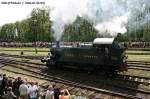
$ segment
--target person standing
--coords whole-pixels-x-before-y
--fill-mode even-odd
[[[28,99],[28,86],[26,85],[26,81],[22,81],[24,82],[20,85],[19,90],[20,95],[20,99]]]
[[[18,91],[19,87],[17,90],[17,85],[18,87],[17,82],[18,79],[16,77],[15,80],[13,82],[12,90],[17,97],[19,96],[18,92],[19,93]]]
[[[56,85],[53,85],[54,90],[53,88],[54,94],[54,99],[59,99],[60,92],[60,88],[56,87]]]
[[[7,91],[8,92],[4,95],[5,99],[17,99],[16,95],[14,95],[14,93],[12,91],[12,87],[8,87]]]
[[[52,86],[49,86],[47,91],[46,92],[45,99],[56,99],[54,98],[54,94],[53,87]]]
[[[8,79],[6,76],[6,73],[5,75],[4,73],[3,78],[1,86],[2,84],[2,94],[5,95],[3,94],[8,92],[7,91]]]
[[[11,78],[8,79],[8,83],[7,87],[11,87],[12,89],[13,83],[13,82]]]
[[[18,79],[16,83],[17,95],[18,97],[20,93],[19,94],[19,89],[20,85],[24,82],[23,81],[21,77],[18,77]]]
[[[38,99],[38,90],[37,86],[35,86],[33,82],[31,82],[31,86],[30,86],[28,91],[29,95],[29,98],[32,99]]]
[[[38,83],[39,82],[35,82],[35,85],[33,86],[37,87],[37,91],[39,91],[37,93],[39,98],[41,95],[41,89]]]
[[[60,91],[59,99],[70,99],[70,94],[68,90],[66,89],[64,89]]]

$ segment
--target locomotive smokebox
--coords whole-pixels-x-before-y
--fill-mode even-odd
[[[60,41],[56,41],[56,47],[59,48],[60,46]]]

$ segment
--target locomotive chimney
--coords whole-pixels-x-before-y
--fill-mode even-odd
[[[59,48],[60,46],[60,42],[58,41],[56,41],[56,47]]]

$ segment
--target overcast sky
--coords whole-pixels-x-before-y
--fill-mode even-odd
[[[45,5],[48,5],[49,0],[0,0],[0,26],[2,26],[4,24],[8,23],[12,23],[20,20],[25,19],[30,16],[30,14],[33,8],[41,7]],[[46,4],[25,4],[25,2],[43,2]],[[8,3],[12,1],[13,2],[17,2],[22,4],[10,4]],[[8,4],[3,4],[1,3],[5,3],[4,2]]]

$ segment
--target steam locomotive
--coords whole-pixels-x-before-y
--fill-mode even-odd
[[[76,45],[72,46],[61,46],[58,41],[55,47],[54,45],[50,50],[49,56],[46,58],[41,59],[41,62],[46,62],[46,65],[49,67],[64,67],[80,69],[89,70],[89,71],[94,70],[103,71],[107,73],[116,73],[127,70],[126,58],[125,53],[125,48],[118,43],[114,38],[97,38],[91,43],[86,44],[80,43],[81,44],[77,43]]]

